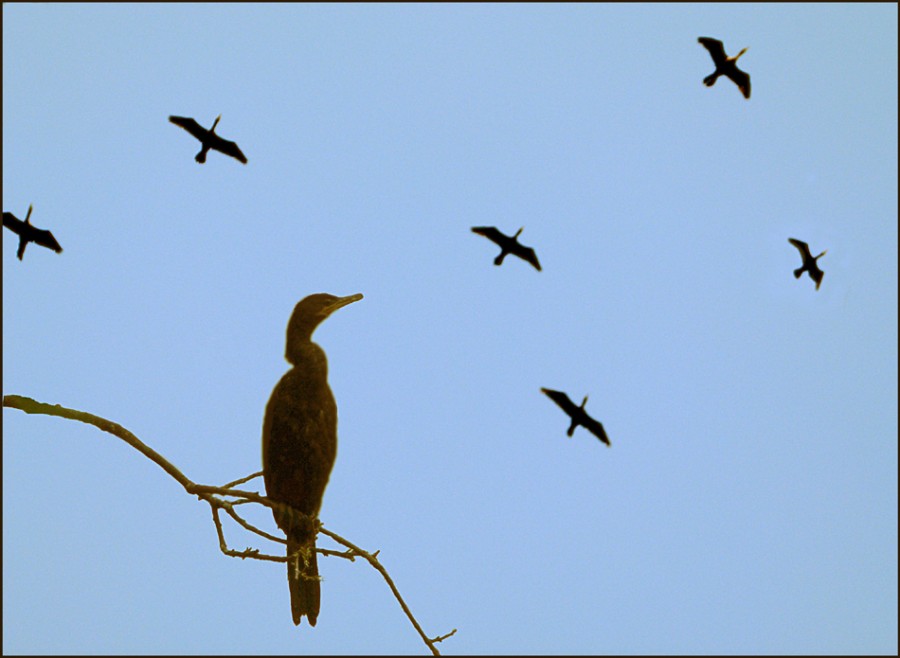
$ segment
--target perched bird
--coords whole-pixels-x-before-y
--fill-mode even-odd
[[[749,74],[737,68],[737,61],[749,48],[744,48],[736,56],[728,57],[725,53],[723,43],[719,40],[707,37],[701,37],[697,40],[708,50],[715,64],[715,71],[703,80],[706,86],[713,86],[720,75],[724,75],[732,80],[738,87],[746,99],[750,98],[751,90]]]
[[[501,247],[501,253],[494,259],[494,264],[500,266],[507,254],[512,254],[530,263],[539,271],[542,270],[535,252],[532,248],[526,247],[520,244],[517,239],[524,227],[520,228],[514,236],[507,236],[494,227],[471,227],[472,232],[484,236]]]
[[[818,290],[825,273],[817,266],[817,260],[826,254],[827,250],[821,252],[818,256],[812,257],[807,243],[793,238],[788,238],[789,242],[799,250],[803,260],[802,266],[794,271],[795,278],[799,279],[803,272],[807,271],[811,279],[815,281],[816,285],[816,290]]]
[[[581,425],[593,434],[608,446],[611,446],[609,439],[601,423],[590,417],[586,412],[584,408],[588,399],[586,395],[580,407],[575,406],[566,393],[545,388],[541,388],[541,391],[557,404],[572,420],[567,432],[567,436],[572,437],[577,426]]]
[[[316,327],[334,311],[363,298],[362,293],[341,297],[320,293],[307,296],[296,305],[287,326],[286,359],[292,366],[277,383],[266,406],[262,432],[263,473],[267,497],[286,506],[273,511],[276,522],[287,536],[288,576],[293,623],[299,625],[304,614],[311,625],[315,626],[320,606],[320,591],[315,546],[318,528],[316,522],[326,485],[336,457],[337,441],[337,406],[327,381],[327,361],[325,352],[310,339]],[[308,516],[302,519],[294,510]]]
[[[29,242],[33,242],[38,245],[51,249],[57,253],[64,251],[50,231],[36,228],[30,222],[30,216],[34,206],[30,205],[24,222],[15,217],[12,213],[6,212],[3,213],[3,225],[11,230],[19,236],[19,244],[17,252],[18,259],[22,260],[26,247]]]
[[[215,133],[216,126],[221,118],[220,114],[215,120],[210,130],[203,129],[193,118],[174,116],[169,116],[169,122],[183,128],[202,143],[201,151],[194,157],[198,163],[205,164],[207,152],[211,149],[219,151],[236,159],[245,164],[247,163],[247,159],[241,151],[235,142],[226,140]]]

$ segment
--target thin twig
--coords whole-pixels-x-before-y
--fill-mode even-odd
[[[226,555],[242,559],[248,558],[286,563],[287,557],[266,555],[255,549],[249,548],[244,551],[237,551],[228,547],[219,515],[219,509],[223,509],[240,525],[247,530],[272,541],[284,544],[285,540],[265,532],[242,519],[233,509],[235,505],[252,502],[277,510],[286,506],[257,493],[232,488],[260,476],[261,472],[233,481],[222,487],[197,484],[185,476],[180,470],[122,426],[106,419],[84,412],[56,405],[39,402],[27,397],[7,394],[3,399],[3,406],[21,410],[29,414],[42,414],[74,420],[92,425],[123,440],[159,466],[174,479],[189,493],[210,505],[221,551]],[[377,559],[378,552],[368,553],[335,533],[323,527],[314,519],[321,532],[349,550],[343,551],[316,548],[318,553],[354,560],[355,555],[365,558],[383,577],[414,627],[434,655],[440,655],[435,645],[456,633],[456,629],[445,635],[430,639],[426,635],[408,607],[386,570]],[[301,517],[305,515],[289,507],[290,513]],[[219,495],[239,500],[223,500]]]
[[[430,649],[434,655],[441,655],[434,645],[446,638],[456,633],[457,629],[453,629],[449,634],[433,639],[429,639],[408,607],[386,570],[377,559],[377,550],[373,555],[367,552],[341,537],[321,526],[320,532],[352,550],[355,553],[366,559],[383,577],[391,589],[406,615],[423,640]]]
[[[223,484],[223,488],[231,488],[238,485],[246,482],[263,475],[263,471],[257,472],[224,485]]]
[[[273,542],[285,544],[287,543],[285,539],[274,536],[254,526],[238,515],[233,508],[236,503],[221,501],[221,506],[236,522],[247,530]],[[239,503],[248,501],[236,501]]]

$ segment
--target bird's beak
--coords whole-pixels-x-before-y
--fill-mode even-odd
[[[327,316],[340,308],[357,301],[361,300],[363,297],[363,293],[358,293],[349,296],[338,298],[331,304],[322,310],[323,315]]]

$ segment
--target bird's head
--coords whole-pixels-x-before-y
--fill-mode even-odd
[[[588,400],[588,395],[586,395],[583,400],[582,404],[580,406],[581,409],[584,409],[586,404]]]
[[[816,260],[816,261],[827,253],[827,250],[825,250],[816,256],[814,260]]]
[[[738,58],[739,58],[748,51],[749,47],[745,47],[738,53],[733,57],[733,62],[737,62]]]
[[[30,216],[32,212],[33,208],[33,204],[30,204],[27,213],[25,220],[25,223],[30,225]]]
[[[313,332],[320,323],[338,309],[363,298],[361,293],[343,297],[339,297],[325,293],[317,293],[306,297],[296,305],[289,321],[287,329],[287,340],[286,357],[289,362],[296,363],[292,356],[293,352],[303,344],[310,341]]]
[[[210,129],[210,132],[214,132],[218,123],[221,119],[221,115],[222,114],[218,115]]]
[[[525,227],[521,227],[516,233],[513,237],[515,240],[521,234],[524,228]]]

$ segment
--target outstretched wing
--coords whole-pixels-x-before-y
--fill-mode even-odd
[[[567,395],[566,393],[541,387],[541,391],[557,404],[565,413],[571,417],[575,415],[579,409],[574,404]]]
[[[513,250],[513,253],[534,266],[539,271],[541,271],[541,267],[534,250],[517,243]]]
[[[201,142],[205,140],[209,134],[209,132],[198,124],[193,118],[182,117],[178,116],[169,116],[169,121],[174,124],[184,129]]]
[[[499,245],[502,243],[503,239],[507,237],[494,227],[472,227],[471,230],[475,233],[483,236],[495,243]]]
[[[3,217],[2,221],[4,226],[8,228],[20,236],[25,224],[26,223],[19,219],[9,212],[3,212]]]
[[[582,424],[585,428],[593,434],[600,440],[608,446],[612,446],[602,424],[598,421],[588,416]]]
[[[811,278],[815,281],[816,285],[816,290],[818,290],[821,284],[822,280],[824,276],[824,272],[816,266],[815,268],[811,267],[808,271]]]
[[[34,235],[33,242],[38,245],[51,249],[57,253],[61,253],[63,250],[62,248],[49,230],[36,230]]]
[[[245,164],[247,163],[247,159],[235,142],[224,139],[212,133],[210,147],[236,159]]]
[[[723,42],[713,38],[705,37],[699,37],[698,42],[704,46],[708,51],[717,67],[721,65],[727,59],[724,49]]]
[[[804,261],[804,262],[812,258],[811,254],[809,250],[808,244],[802,241],[792,238],[788,238],[789,242],[799,250]]]
[[[750,75],[739,69],[735,66],[732,70],[728,71],[726,74],[738,87],[746,99],[749,99],[751,91],[750,84]]]

